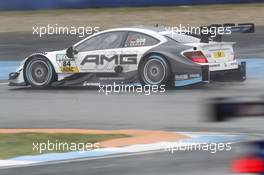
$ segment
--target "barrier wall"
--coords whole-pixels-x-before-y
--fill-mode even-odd
[[[69,8],[83,8],[106,7],[124,7],[129,6],[127,7],[136,6],[157,6],[180,5],[189,5],[206,4],[229,3],[236,3],[259,2],[263,2],[263,0],[0,0],[0,10],[21,10],[42,9],[46,9]]]

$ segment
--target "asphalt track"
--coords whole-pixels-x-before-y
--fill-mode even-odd
[[[4,84],[0,84],[0,128],[27,128],[31,127],[48,128],[60,127],[67,128],[112,129],[156,129],[176,131],[188,131],[235,132],[251,134],[264,134],[263,119],[259,118],[248,118],[220,123],[208,122],[207,104],[208,100],[215,97],[228,97],[241,96],[258,97],[264,95],[264,75],[259,76],[252,77],[245,82],[202,84],[185,88],[168,90],[165,94],[154,94],[147,96],[143,94],[112,94],[107,96],[98,92],[95,88],[69,89],[34,90],[26,88],[11,88]],[[228,165],[232,154],[226,153],[213,154],[201,152],[178,152],[172,155],[168,153],[162,152],[142,155],[93,160],[86,160],[78,162],[22,168],[0,170],[0,174],[7,175],[15,174],[28,175],[87,174],[135,174],[139,175],[152,174],[228,174]],[[75,37],[58,37],[50,36],[47,38],[39,38],[33,35],[34,41],[30,34],[0,34],[1,41],[0,60],[18,60],[25,56],[31,51],[52,50],[69,46],[77,40]],[[244,58],[264,58],[264,28],[258,28],[256,34],[244,35],[235,35],[226,39],[233,40],[238,42],[237,49],[237,56]]]
[[[94,160],[83,161],[79,162],[73,162],[61,164],[38,166],[14,169],[1,170],[1,174],[5,174],[46,175],[52,174],[57,175],[70,175],[74,174],[83,175],[91,174],[104,175],[104,174],[111,175],[121,174],[138,175],[164,175],[162,174],[171,175],[179,174],[182,175],[199,174],[208,175],[220,175],[229,174],[229,167],[230,159],[234,156],[234,152],[223,153],[219,153],[213,154],[205,152],[180,152],[176,154],[164,153],[157,152],[159,153],[144,154],[142,155],[128,156]]]

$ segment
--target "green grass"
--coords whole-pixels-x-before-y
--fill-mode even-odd
[[[5,159],[26,155],[31,155],[40,154],[40,152],[35,149],[34,151],[33,148],[33,143],[46,143],[49,141],[48,140],[53,143],[59,143],[61,142],[70,144],[71,143],[95,143],[112,139],[130,137],[129,135],[121,134],[79,134],[57,133],[53,134],[43,133],[17,133],[15,134],[0,134],[0,159]],[[59,151],[43,151],[42,153],[66,152],[68,152],[65,150],[61,150]]]

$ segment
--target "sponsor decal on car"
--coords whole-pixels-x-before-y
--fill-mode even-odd
[[[65,55],[67,54],[57,54],[56,57],[56,61],[60,62],[65,61],[74,61],[74,58],[69,58]]]
[[[220,58],[225,57],[225,52],[223,51],[217,51],[213,52],[213,57],[216,58]]]
[[[60,67],[60,69],[62,73],[78,73],[79,71],[78,67],[76,66],[64,66]]]
[[[198,78],[202,76],[199,74],[182,74],[180,75],[175,75],[175,79],[176,81],[179,80],[185,80],[194,78]]]
[[[107,62],[111,62],[114,61],[115,64],[137,64],[137,55],[135,54],[117,54],[110,56],[112,57],[107,57],[106,55],[102,54],[100,55],[88,55],[82,60],[81,65],[84,65],[90,63],[95,63],[97,65],[104,65],[106,61]]]
[[[79,68],[76,65],[74,58],[69,58],[64,54],[57,54],[56,57],[56,61],[58,62],[60,69],[61,72],[64,73],[77,73],[79,72]]]

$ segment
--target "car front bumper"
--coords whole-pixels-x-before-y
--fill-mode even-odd
[[[24,81],[23,70],[20,71],[16,72],[14,72],[10,73],[9,76],[9,86],[27,86],[26,82]]]

